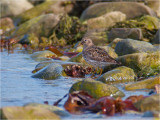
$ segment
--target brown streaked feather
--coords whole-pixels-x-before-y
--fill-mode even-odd
[[[108,62],[116,64],[119,64],[119,62],[115,60],[115,59],[110,56],[109,55],[103,48],[100,48],[93,45],[94,46],[91,46],[87,48],[83,51],[83,55],[88,59],[89,59],[101,62]]]

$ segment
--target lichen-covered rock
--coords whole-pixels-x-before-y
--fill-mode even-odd
[[[160,66],[160,62],[159,55],[160,57],[160,52],[154,52],[152,53],[137,53],[125,55],[118,57],[118,59],[117,60],[121,62],[123,66],[124,65],[127,66],[133,69],[138,75],[139,76],[145,76],[158,74],[156,73],[159,72]]]
[[[108,84],[123,83],[134,82],[136,76],[133,70],[130,68],[123,66],[116,68],[103,74],[99,77],[98,76],[97,80]]]
[[[157,77],[153,77],[139,81],[134,83],[125,85],[125,89],[127,90],[131,90],[144,89],[154,89],[156,84],[160,84],[160,76],[155,76]]]
[[[135,53],[146,52],[152,52],[156,51],[156,49],[152,44],[148,42],[135,40],[131,39],[125,39],[121,41],[116,44],[115,51],[119,56],[129,54]]]
[[[29,9],[30,9],[34,6],[26,0],[1,0],[0,7],[1,5],[1,17],[14,16],[18,15]]]
[[[107,33],[108,32],[106,28],[104,29],[105,28],[101,28],[99,29],[95,29],[89,30],[85,33],[84,37],[88,37],[88,38],[92,39],[93,43],[96,45],[104,45],[108,43],[109,43]]]
[[[155,44],[160,44],[160,34],[159,36],[160,32],[160,29],[157,30],[159,31],[157,31],[155,36],[152,42]]]
[[[90,78],[86,78],[88,79],[84,79],[83,81],[78,82],[74,84],[73,85],[70,89],[70,93],[74,92],[72,91],[77,91],[82,90],[87,92],[92,96],[97,99],[104,96],[111,96],[116,97],[120,96],[121,97],[125,96],[123,92],[118,89],[117,87],[110,85],[105,84],[99,81],[96,81]]]
[[[58,24],[59,20],[59,16],[54,14],[45,14],[47,15],[42,15],[34,18],[20,25],[18,29],[15,33],[14,37],[21,36],[25,34],[33,34],[38,37],[45,36],[43,37],[47,37],[49,36],[52,29]]]
[[[83,20],[89,19],[91,18],[98,17],[112,11],[119,11],[125,14],[126,14],[127,19],[130,19],[141,16],[145,14],[147,15],[156,16],[155,12],[152,9],[141,3],[133,2],[105,2],[107,3],[103,2],[102,3],[98,3],[94,4],[89,7],[82,13],[81,18]]]
[[[133,39],[140,40],[143,38],[142,31],[140,28],[112,28],[110,32],[108,34],[108,40],[111,41],[115,39],[116,38],[123,38],[124,39],[129,38]]]
[[[160,103],[159,95],[158,94],[156,95],[152,95],[141,100],[134,104],[141,112],[151,111],[155,112],[153,111],[157,111],[160,112],[160,107],[159,103]]]
[[[6,18],[1,18],[0,21],[0,30],[2,30],[2,33],[0,33],[0,35],[4,33],[7,31],[8,31],[14,28],[14,24],[12,19],[8,17],[4,17]]]
[[[39,107],[28,106],[24,107],[16,106],[12,106],[14,107],[5,107],[1,108],[1,114],[2,112],[1,116],[2,114],[1,118],[4,119],[9,119],[7,120],[14,119],[23,119],[38,120],[36,119],[41,120],[50,120],[54,118],[56,120],[60,120],[60,117],[54,113],[47,109],[46,109]]]
[[[20,20],[20,23],[19,24],[34,18],[35,17],[39,16],[46,13],[52,13],[57,14],[62,13],[66,13],[70,12],[73,7],[73,6],[69,4],[63,5],[64,1],[49,0],[47,1],[42,3],[38,5],[37,5],[31,9],[28,10],[21,14],[16,17],[16,18]]]
[[[57,115],[64,117],[69,116],[69,113],[63,110],[62,108],[55,106],[44,104],[34,103],[31,103],[24,105],[24,107],[29,106],[33,107],[37,107],[45,109],[47,109],[53,112]]]
[[[57,57],[58,56],[54,53],[48,50],[46,50],[42,51],[34,52],[31,56],[31,58],[37,61],[41,60],[41,58],[45,58],[53,56]]]
[[[106,13],[106,14],[99,17],[94,18],[87,20],[87,24],[89,29],[105,28],[107,28],[112,26],[117,22],[124,21],[126,19],[126,15],[124,13],[117,11],[112,12]]]
[[[31,76],[34,78],[38,78],[48,80],[53,80],[58,78],[62,76],[62,72],[63,68],[60,64],[55,63],[51,63],[53,64],[50,64],[37,72],[33,75]]]

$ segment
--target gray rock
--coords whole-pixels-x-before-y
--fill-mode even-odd
[[[86,20],[92,18],[98,17],[112,11],[119,11],[125,14],[126,14],[127,19],[130,19],[141,16],[145,14],[146,15],[156,16],[155,12],[152,9],[145,5],[141,3],[133,2],[104,2],[102,3],[98,3],[94,4],[89,7],[82,13],[81,18],[82,20]]]
[[[99,17],[93,18],[88,20],[87,23],[89,29],[106,28],[110,27],[114,25],[115,25],[116,22],[120,22],[126,20],[126,15],[124,13],[117,11],[115,11],[113,12],[106,13],[106,14]]]
[[[33,5],[26,0],[1,0],[0,4],[1,8],[1,17],[14,16],[18,15],[29,9],[33,7]]]
[[[143,38],[142,30],[139,28],[112,28],[110,32],[108,34],[108,40],[111,41],[115,39],[116,38],[123,38],[124,39],[129,38],[133,39],[140,40]]]
[[[160,34],[159,36],[160,32],[160,29],[159,29],[156,34],[152,42],[155,44],[160,44]]]
[[[51,63],[53,64],[50,64],[37,72],[33,75],[31,76],[34,78],[38,78],[42,79],[51,80],[59,78],[59,77],[63,75],[61,75],[63,68],[60,64],[55,63]]]
[[[129,54],[135,53],[146,52],[151,52],[156,51],[156,48],[150,43],[144,41],[140,41],[131,39],[125,39],[121,41],[116,44],[115,51],[119,56]]]

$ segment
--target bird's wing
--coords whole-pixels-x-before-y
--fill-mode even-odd
[[[84,51],[83,55],[84,53],[85,57],[91,60],[99,61],[102,62],[106,62],[115,63],[116,65],[117,61],[115,59],[110,56],[109,55],[103,48],[95,47],[97,46],[93,46],[88,48]]]

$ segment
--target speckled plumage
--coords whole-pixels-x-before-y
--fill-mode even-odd
[[[96,67],[101,67],[101,68],[110,64],[120,64],[120,62],[119,62],[110,56],[109,55],[105,50],[101,48],[94,45],[91,39],[87,38],[83,38],[81,42],[82,46],[83,44],[83,49],[82,54],[87,63],[88,63],[93,66]]]

